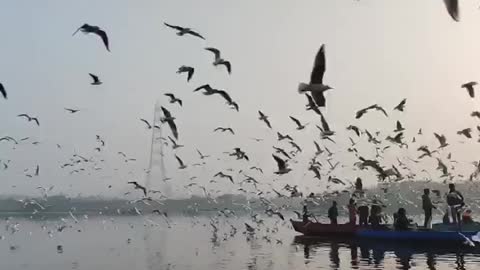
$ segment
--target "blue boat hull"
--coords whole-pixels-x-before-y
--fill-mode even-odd
[[[403,240],[408,241],[464,241],[465,239],[461,234],[469,238],[478,232],[463,232],[459,233],[454,231],[401,231],[379,230],[360,230],[356,232],[356,236],[361,238],[374,239],[395,240],[399,241]]]

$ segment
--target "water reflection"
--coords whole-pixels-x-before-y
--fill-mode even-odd
[[[423,259],[427,269],[436,270],[439,264],[438,260],[447,260],[444,258],[452,258],[455,263],[455,269],[465,269],[466,255],[473,255],[478,258],[480,252],[480,248],[473,248],[462,246],[456,246],[434,243],[435,244],[421,243],[387,243],[379,241],[364,241],[348,239],[317,238],[301,236],[295,236],[293,244],[303,246],[304,259],[306,264],[314,260],[317,251],[328,249],[331,269],[359,269],[366,266],[369,268],[379,269],[396,267],[396,269],[410,269],[419,264],[423,264]],[[339,254],[347,254],[348,249],[350,254],[349,265],[344,261],[342,262]],[[393,254],[395,266],[385,264],[386,255],[391,258]]]

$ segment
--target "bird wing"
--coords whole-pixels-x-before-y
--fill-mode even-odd
[[[171,118],[171,114],[167,109],[162,106],[161,108],[163,113],[166,118]]]
[[[180,166],[184,166],[184,164],[182,160],[176,155],[175,156],[176,158],[180,165]]]
[[[396,127],[397,130],[402,130],[403,128],[400,122],[400,121],[397,120]]]
[[[3,96],[6,100],[7,98],[7,93],[3,85],[3,84],[0,83],[0,92]]]
[[[169,140],[171,141],[173,145],[176,145],[176,141],[171,138],[172,137],[168,136]]]
[[[396,110],[403,111],[403,108],[406,103],[406,99],[404,99],[393,109]]]
[[[174,94],[170,93],[166,93],[163,95],[170,97],[171,99],[175,99],[175,98]]]
[[[199,91],[200,90],[204,89],[208,90],[206,89],[211,89],[210,85],[209,84],[205,84],[205,85],[200,86],[196,88],[193,92]]]
[[[194,36],[198,37],[204,40],[205,40],[205,38],[197,32],[193,31],[194,30],[189,30],[187,33]]]
[[[146,120],[144,119],[140,119],[140,121],[144,122],[148,127],[150,130],[152,128],[151,124]]]
[[[264,121],[269,128],[271,129],[272,128],[270,123],[268,119],[264,119]]]
[[[191,79],[194,73],[194,68],[190,67],[188,70],[187,82],[189,82]]]
[[[223,90],[215,90],[215,93],[220,94],[230,105],[233,102],[231,98],[227,92]]]
[[[27,117],[25,118],[30,119],[30,116],[26,114],[20,114],[16,116],[19,117]]]
[[[324,116],[322,115],[324,114],[319,115],[321,116],[321,120],[322,126],[325,132],[330,131],[331,131],[327,122]]]
[[[176,138],[174,139],[178,139],[178,132],[175,122],[172,120],[167,121],[168,124],[174,137]]]
[[[96,32],[95,30],[95,34],[97,34],[102,40],[108,52],[109,50],[110,52],[109,45],[109,40],[107,35],[105,31],[103,30],[97,30]]]
[[[276,162],[277,162],[277,167],[278,165],[279,170],[285,169],[286,168],[286,164],[284,160],[283,160],[277,156],[276,155],[272,155]]]
[[[219,64],[226,66],[228,73],[231,74],[231,63],[228,61],[223,61]]]
[[[39,120],[37,118],[33,117],[29,120],[35,121],[38,127],[39,125],[40,127]]]
[[[295,122],[298,126],[301,126],[301,124],[299,120],[291,116],[289,116],[291,120]]]
[[[323,82],[323,78],[325,71],[325,54],[324,45],[322,45],[316,55],[312,72],[311,71],[310,82],[312,84],[322,84]]]
[[[217,49],[212,47],[208,47],[204,49],[211,52],[214,54],[215,60],[220,59],[221,55],[220,56],[220,51]]]
[[[323,91],[319,92],[312,92],[312,97],[319,108],[320,107],[325,107],[326,102]]]
[[[98,76],[95,75],[91,73],[89,73],[89,74],[93,80],[94,82],[98,82],[99,80]]]
[[[184,28],[179,26],[172,25],[165,22],[164,21],[164,25],[170,28],[180,31],[184,30]]]
[[[460,19],[459,15],[459,11],[458,0],[444,0],[447,10],[452,19],[458,22]]]

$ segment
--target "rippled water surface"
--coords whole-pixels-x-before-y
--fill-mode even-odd
[[[194,269],[198,270],[227,269],[420,269],[480,269],[480,250],[457,247],[440,246],[430,243],[413,243],[401,244],[378,242],[359,242],[331,240],[320,240],[298,236],[287,222],[266,217],[263,225],[251,224],[259,230],[253,235],[245,234],[244,218],[226,218],[212,222],[219,230],[215,233],[209,217],[171,217],[170,229],[164,219],[156,216],[145,217],[94,217],[87,219],[79,219],[78,223],[68,220],[53,219],[40,221],[16,218],[1,221],[0,261],[1,269],[46,269],[50,270],[71,269],[110,269],[121,270],[144,269]]]

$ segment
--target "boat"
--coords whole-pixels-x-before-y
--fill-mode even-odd
[[[316,222],[309,222],[305,223],[302,221],[298,221],[290,220],[295,231],[302,233],[303,235],[312,236],[350,236],[350,237],[354,236],[357,229],[362,227],[356,225],[350,224],[337,224],[335,225],[331,224],[327,224]]]
[[[477,234],[477,232],[471,231],[444,231],[426,230],[422,229],[418,230],[398,231],[392,229],[382,230],[378,230],[366,229],[364,230],[358,230],[355,234],[358,238],[369,239],[396,240],[394,241],[445,241],[464,242],[466,237],[470,239],[473,236]]]
[[[314,222],[305,223],[301,221],[290,220],[295,231],[299,232],[306,236],[323,236],[334,237],[355,238],[371,240],[383,240],[406,241],[435,241],[458,242],[465,242],[465,238],[472,239],[472,236],[477,235],[478,230],[467,230],[457,231],[454,227],[447,230],[429,230],[421,228],[412,228],[412,230],[404,231],[398,231],[394,230],[392,225],[383,225],[379,228],[374,229],[370,226],[361,226],[350,224],[337,224],[337,225]]]

